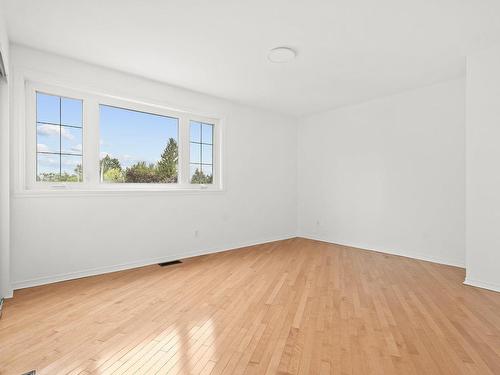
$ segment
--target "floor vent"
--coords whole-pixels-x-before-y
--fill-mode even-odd
[[[157,264],[162,267],[168,266],[176,264],[179,264],[183,262],[179,260],[173,260],[175,261],[170,261]]]
[[[26,373],[22,374],[23,375],[36,375],[36,370],[31,370],[33,371],[30,371]]]

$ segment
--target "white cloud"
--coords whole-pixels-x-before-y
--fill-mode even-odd
[[[107,156],[109,156],[111,158],[113,157],[110,153],[102,151],[100,153],[100,157],[101,159]]]
[[[45,156],[45,155],[42,157],[38,156],[38,161],[39,165],[47,167],[59,166],[59,159],[58,157],[50,156]]]
[[[72,147],[71,148],[72,151],[74,152],[81,153],[82,151],[82,144],[78,144]]]
[[[48,146],[46,144],[38,143],[37,146],[37,151],[40,152],[49,152],[50,150]]]
[[[104,158],[104,157],[108,156],[111,158],[115,158],[119,160],[122,167],[125,168],[130,166],[140,161],[143,161],[143,159],[138,159],[135,157],[131,155],[127,154],[113,154],[105,151],[101,151],[100,154],[100,159]],[[145,162],[149,163],[153,162],[147,161]]]
[[[61,162],[62,166],[73,167],[74,167],[81,162],[80,158],[72,157],[62,157]]]
[[[70,133],[67,129],[68,128],[61,127],[61,136],[66,139],[71,141],[75,139],[74,135]]]
[[[115,155],[108,152],[103,151],[101,152],[100,153],[100,158],[104,158],[104,157],[108,156],[111,158],[115,158],[121,161],[122,162],[132,161],[136,161],[136,160],[132,155],[124,154]]]
[[[136,159],[132,156],[127,154],[125,154],[118,158],[121,160],[126,161],[133,161]]]
[[[47,124],[38,126],[37,132],[39,135],[50,136],[58,136],[59,134],[59,126],[49,125],[45,125]]]
[[[48,136],[59,136],[59,131],[61,135],[61,136],[67,140],[71,140],[70,141],[75,139],[74,135],[69,132],[67,128],[63,127],[60,127],[56,125],[51,125],[46,124],[42,125],[39,125],[37,131],[39,135]]]

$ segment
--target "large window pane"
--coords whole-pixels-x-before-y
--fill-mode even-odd
[[[178,119],[170,117],[104,105],[100,105],[100,135],[101,165],[100,174],[102,182],[149,183],[177,183],[178,175]]]
[[[37,142],[37,181],[46,182],[81,182],[83,177],[82,170],[82,151],[83,135],[82,124],[83,104],[82,100],[72,99],[36,92],[36,99],[37,103],[36,114],[37,122],[36,126]],[[60,125],[62,121],[72,126]],[[70,157],[65,154],[72,154]]]

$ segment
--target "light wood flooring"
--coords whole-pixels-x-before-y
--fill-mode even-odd
[[[156,265],[120,272],[16,291],[14,298],[6,301],[3,317],[0,321],[0,373],[17,375],[35,368],[41,374],[382,374],[500,374],[500,294],[463,285],[464,269],[298,238],[188,259],[182,264],[162,268]]]

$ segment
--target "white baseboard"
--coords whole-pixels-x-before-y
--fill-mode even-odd
[[[500,292],[500,285],[498,284],[487,282],[480,281],[471,279],[470,278],[466,278],[464,282],[465,285],[486,289],[497,292]]]
[[[13,296],[13,289],[10,289],[10,291],[9,289],[4,297],[7,298],[12,298]]]
[[[195,256],[206,255],[245,247],[298,237],[294,234],[274,237],[257,241],[244,242],[221,248],[215,249],[205,249],[205,250],[174,254],[162,257],[146,259],[114,265],[100,267],[78,271],[13,282],[11,290],[6,293],[5,298],[11,298],[13,295],[13,290],[37,286],[80,278],[125,270],[169,261],[179,259],[187,258]],[[303,238],[345,246],[394,255],[457,267],[464,268],[464,263],[416,254],[403,253],[390,250],[380,250],[352,244],[344,244],[336,243],[326,239],[315,236],[307,235],[299,235]],[[466,279],[463,284],[484,288],[495,291],[500,292],[500,285],[492,284],[474,280]]]
[[[350,244],[334,242],[330,240],[316,236],[312,235],[297,235],[300,237],[313,240],[325,242],[342,246],[350,247],[365,250],[383,253],[387,254],[394,255],[420,260],[446,265],[462,268],[465,268],[465,262],[456,261],[434,257],[428,257],[430,256],[414,253],[409,253],[383,249],[385,250],[376,249],[356,244]]]
[[[109,266],[100,267],[73,272],[65,273],[18,281],[12,283],[12,289],[14,290],[43,285],[53,283],[86,277],[109,273],[166,262],[179,259],[183,259],[196,256],[212,254],[225,251],[272,242],[294,238],[297,236],[294,234],[274,237],[257,241],[253,241],[235,244],[223,248],[213,249],[206,249],[198,251],[188,252],[184,253],[172,254],[162,257],[146,259]],[[12,297],[12,294],[4,297],[8,298]]]

